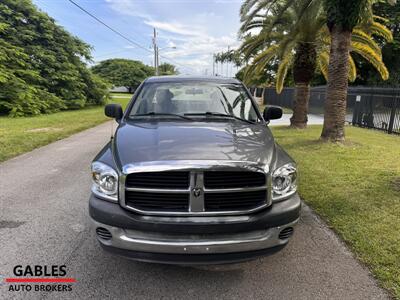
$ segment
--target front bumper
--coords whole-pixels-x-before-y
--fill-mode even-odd
[[[274,204],[265,211],[254,215],[246,216],[202,217],[175,217],[171,218],[136,215],[122,209],[119,205],[100,200],[92,196],[90,200],[89,211],[96,229],[103,228],[109,231],[112,237],[108,240],[98,236],[98,240],[103,248],[116,254],[132,258],[137,260],[177,264],[196,264],[227,263],[245,260],[275,252],[283,248],[288,243],[289,239],[278,235],[286,228],[293,227],[298,221],[301,203],[298,196],[294,195],[291,199]]]
[[[94,221],[111,226],[145,232],[154,232],[168,234],[185,234],[189,235],[198,234],[223,234],[248,232],[262,230],[268,228],[282,226],[298,219],[300,214],[301,204],[301,200],[297,194],[286,200],[272,204],[271,206],[259,212],[246,215],[233,216],[193,217],[183,217],[151,216],[138,214],[122,208],[119,204],[106,201],[97,198],[92,194],[89,201],[89,214]]]
[[[281,239],[279,235],[283,229],[293,226],[298,222],[296,221],[281,226],[269,228],[262,230],[244,233],[219,234],[213,235],[208,234],[202,235],[170,235],[147,232],[143,232],[115,227],[93,221],[95,228],[103,228],[108,230],[111,234],[112,238],[108,240],[98,237],[99,242],[104,246],[139,252],[174,254],[188,255],[193,254],[222,254],[244,252],[248,252],[281,246],[285,245],[288,241],[288,238]]]
[[[191,255],[173,254],[157,253],[133,251],[107,246],[101,243],[100,244],[104,250],[113,254],[138,261],[166,264],[181,265],[202,265],[223,264],[236,263],[250,260],[259,257],[273,254],[283,249],[286,244],[270,248],[252,251],[229,253],[203,254],[189,254]]]

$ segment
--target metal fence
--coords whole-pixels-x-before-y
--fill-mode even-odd
[[[389,133],[395,133],[400,134],[400,88],[355,87],[349,87],[347,98],[346,121],[356,126],[371,128],[387,131]],[[279,94],[277,94],[275,88],[251,88],[250,91],[254,94],[259,97],[263,96],[264,100],[264,104],[276,105],[289,108],[293,108],[293,101],[295,93],[295,88],[286,88]],[[309,114],[323,115],[326,96],[326,86],[312,87],[310,92],[309,109]]]

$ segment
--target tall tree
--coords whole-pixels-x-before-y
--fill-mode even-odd
[[[0,113],[14,116],[39,114],[53,112],[61,109],[72,108],[79,108],[89,104],[101,104],[106,100],[107,88],[99,79],[93,79],[91,72],[87,69],[86,61],[90,59],[91,47],[66,31],[47,15],[36,8],[30,0],[1,0],[0,8]],[[88,85],[97,89],[97,94],[89,93]]]
[[[96,74],[103,78],[115,86],[123,86],[127,88],[131,92],[145,79],[150,76],[154,75],[154,68],[143,64],[142,62],[128,59],[121,59],[110,59],[102,61],[96,65],[92,67],[92,71]]]
[[[393,43],[386,43],[383,41],[379,41],[379,44],[382,48],[382,57],[388,69],[390,75],[388,80],[384,82],[382,80],[373,68],[362,60],[357,62],[357,67],[362,71],[355,82],[356,85],[391,86],[398,86],[400,83],[400,2],[397,2],[394,6],[383,2],[379,2],[373,5],[373,10],[374,14],[380,17],[378,20],[387,26],[392,32],[393,36]]]
[[[163,63],[159,65],[159,69],[160,75],[175,75],[179,74],[179,73],[175,66],[171,64],[167,63],[163,62],[165,63]]]
[[[325,106],[324,123],[321,135],[321,139],[335,142],[341,142],[345,140],[345,128],[344,130],[346,109],[347,93],[348,84],[347,75],[349,71],[349,54],[351,47],[351,38],[353,30],[362,20],[365,23],[373,23],[372,8],[373,0],[355,0],[351,1],[343,0],[325,0],[324,4],[327,14],[327,25],[330,31],[331,41],[328,72],[328,81]]]
[[[310,83],[317,67],[327,78],[327,67],[329,59],[329,49],[330,45],[329,32],[325,24],[326,20],[322,0],[306,0],[294,1],[289,0],[281,2],[271,1],[259,2],[264,6],[265,14],[259,13],[255,15],[253,10],[249,10],[248,1],[243,5],[248,7],[243,11],[248,15],[242,15],[243,24],[241,28],[242,34],[259,28],[259,33],[255,35],[245,36],[241,49],[247,59],[253,59],[245,73],[245,82],[254,77],[259,77],[259,73],[266,73],[270,67],[278,62],[279,67],[276,73],[276,90],[280,93],[289,70],[291,69],[296,88],[291,126],[303,129],[307,123],[308,104],[310,93]],[[377,68],[383,78],[387,79],[387,70],[381,59],[381,50],[365,28],[360,27],[352,34],[352,51],[358,53]],[[384,36],[390,35],[389,29],[373,24],[369,27]],[[349,78],[352,82],[356,76],[355,64],[350,56],[351,66],[349,73]],[[251,16],[253,18],[251,22],[247,19]],[[255,10],[261,8],[257,6]]]
[[[240,52],[236,50],[230,49],[231,50],[220,52],[215,54],[214,59],[215,62],[219,62],[224,63],[228,62],[232,63],[237,67],[241,66],[244,62]]]
[[[32,67],[29,56],[24,51],[22,47],[15,46],[4,39],[0,37],[0,114],[8,114],[12,116],[18,116],[31,114],[34,115],[44,112],[49,113],[66,107],[60,98],[48,92],[45,87],[40,84],[43,80],[39,71]],[[2,37],[10,25],[4,23],[0,23],[0,33]]]

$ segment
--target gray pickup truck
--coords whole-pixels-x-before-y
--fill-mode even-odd
[[[149,78],[141,84],[124,112],[119,104],[108,104],[104,114],[115,119],[119,124],[114,136],[95,158],[92,163],[93,186],[89,204],[89,210],[100,245],[107,251],[137,260],[173,264],[204,264],[237,262],[276,252],[286,245],[293,233],[293,228],[299,218],[301,202],[297,192],[297,173],[295,161],[275,142],[268,125],[269,121],[282,117],[282,109],[268,106],[261,115],[249,92],[241,82],[233,78],[166,76]]]

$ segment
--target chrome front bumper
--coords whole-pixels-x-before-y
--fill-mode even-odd
[[[115,227],[100,223],[96,221],[92,220],[95,228],[105,228],[111,233],[112,238],[108,240],[98,237],[99,242],[104,246],[132,251],[169,254],[216,254],[246,252],[260,250],[284,245],[288,242],[289,238],[283,239],[279,238],[279,234],[283,229],[294,226],[298,221],[298,219],[293,222],[280,226],[250,232],[225,234],[185,235],[179,234],[171,235],[155,233],[151,233]]]

